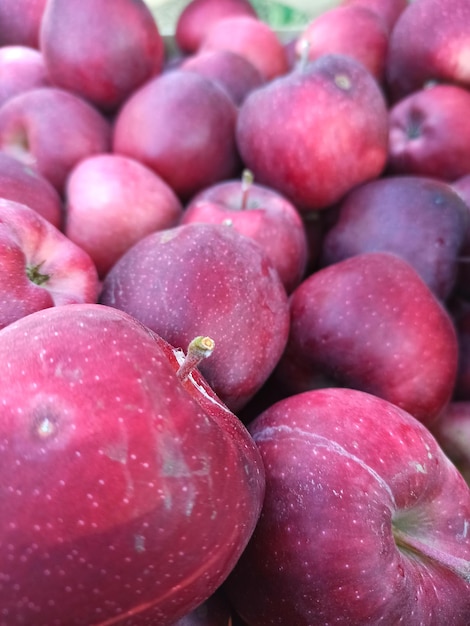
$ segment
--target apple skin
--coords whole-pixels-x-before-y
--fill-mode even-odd
[[[391,33],[400,15],[408,5],[408,0],[343,0],[340,6],[358,6],[366,8],[376,13],[383,21],[389,33]]]
[[[175,69],[152,79],[139,89],[124,103],[115,119],[112,151],[136,159],[149,167],[165,180],[183,202],[208,185],[237,175],[241,167],[235,140],[235,131],[238,109],[226,91],[210,80],[196,73]]]
[[[0,197],[12,201],[27,205],[61,231],[63,224],[63,204],[60,195],[50,182],[36,171],[32,169],[15,158],[3,152],[0,152]]]
[[[90,155],[110,151],[111,147],[111,125],[96,108],[83,99],[65,90],[52,87],[43,87],[30,90],[9,99],[0,109],[0,150],[4,151],[37,171],[43,176],[62,194],[67,176],[78,161]]]
[[[13,45],[22,45],[34,48],[39,48],[39,31],[47,0],[2,0],[0,4],[0,46]]]
[[[303,278],[306,270],[309,251],[306,229],[299,213],[292,203],[277,192],[267,187],[253,183],[245,190],[243,180],[231,180],[218,183],[199,192],[186,206],[180,220],[180,224],[199,222],[216,224],[229,223],[235,230],[257,242],[267,254],[279,274],[287,293],[291,293]]]
[[[463,476],[468,485],[470,485],[470,402],[454,400],[448,405],[443,413],[432,427],[432,432],[442,449],[456,466]]]
[[[277,272],[268,257],[258,244],[229,226],[214,224],[192,223],[153,233],[142,239],[129,249],[114,265],[104,279],[99,300],[102,304],[118,308],[132,315],[176,347],[184,348],[194,336],[208,335],[216,341],[217,351],[200,365],[200,370],[219,397],[235,412],[239,411],[258,390],[274,369],[285,347],[289,329],[289,309],[287,295]]]
[[[410,175],[406,176],[388,176],[361,185],[348,194],[339,205],[336,221],[324,237],[322,249],[322,264],[326,266],[357,254],[372,251],[385,251],[394,253],[408,261],[438,298],[445,301],[453,291],[458,276],[459,260],[470,222],[469,210],[465,203],[450,185],[441,180]]]
[[[392,173],[423,175],[442,179],[451,182],[470,172],[470,122],[468,115],[470,104],[470,92],[462,87],[456,85],[442,84],[415,91],[392,106],[389,113],[390,133],[388,171]]]
[[[327,54],[307,65],[261,87],[249,94],[239,109],[236,135],[238,148],[245,166],[252,171],[257,182],[273,188],[288,198],[302,212],[326,208],[338,201],[355,186],[379,176],[385,167],[388,151],[388,112],[384,97],[376,81],[362,64],[347,56]]]
[[[222,404],[196,370],[184,380],[175,375],[183,355],[124,312],[97,304],[58,307],[30,315],[0,331],[2,391],[2,414],[0,440],[2,481],[1,556],[3,577],[0,598],[3,620],[10,623],[17,621],[38,626],[107,624],[132,625],[144,613],[161,626],[169,625],[198,606],[218,588],[240,556],[259,517],[264,491],[264,470],[256,447],[241,422]]]
[[[176,225],[182,213],[182,205],[173,190],[154,172],[136,160],[116,154],[102,154],[82,159],[72,170],[67,178],[65,194],[66,198],[65,212],[66,216],[64,230],[67,237],[88,252],[96,266],[99,274],[102,278],[126,250],[143,237],[149,233]]]
[[[270,81],[287,73],[289,69],[289,65],[285,49],[279,37],[270,25],[254,17],[241,15],[225,18],[216,22],[207,32],[200,46],[198,51],[217,50],[224,49],[233,51],[247,58],[258,70],[266,81]]]
[[[400,15],[391,34],[386,72],[388,89],[392,101],[396,101],[422,88],[430,82],[453,83],[466,87],[470,86],[467,58],[470,36],[467,26],[470,20],[470,4],[465,0],[413,0]]]
[[[272,406],[248,426],[260,451],[266,470],[266,493],[262,514],[251,540],[224,586],[230,602],[249,626],[266,626],[270,624],[303,626],[405,624],[409,626],[465,626],[470,621],[470,537],[468,530],[470,511],[470,490],[461,475],[443,452],[428,429],[404,411],[382,399],[356,390],[332,388],[292,396]]]
[[[387,55],[389,34],[382,18],[376,13],[362,6],[350,5],[333,7],[309,21],[298,38],[296,48],[298,57],[302,57],[302,48],[307,41],[308,46],[307,59],[312,61],[325,54],[331,53],[348,55],[360,62],[366,67],[379,83],[383,83]]]
[[[245,57],[229,50],[220,49],[204,51],[191,55],[181,62],[178,69],[195,71],[206,77],[215,81],[225,89],[238,107],[248,95],[253,89],[261,86],[265,81],[257,68]]]
[[[33,88],[50,86],[50,79],[45,65],[43,56],[39,50],[25,46],[13,45],[0,47],[0,106],[13,96]]]
[[[411,265],[401,258],[388,252],[364,252],[319,270],[305,279],[290,296],[291,323],[288,344],[276,372],[280,383],[293,393],[321,386],[345,386],[372,393],[399,406],[427,425],[435,420],[451,399],[456,379],[458,362],[458,346],[455,328],[449,313],[434,295]]]
[[[183,9],[180,13],[177,19],[175,31],[175,39],[178,46],[181,51],[188,54],[197,52],[208,30],[217,22],[230,16],[240,15],[254,17],[258,17],[256,11],[248,0],[191,0]]]
[[[75,93],[88,100],[102,110],[115,111],[132,92],[152,77],[160,73],[163,67],[164,55],[164,43],[153,14],[143,0],[114,0],[111,4],[106,0],[50,0],[47,4],[41,25],[40,38],[41,50],[52,81],[57,86]]]
[[[93,262],[87,253],[72,242],[68,238],[34,210],[25,205],[0,198],[0,264],[2,279],[2,290],[0,300],[0,329],[33,312],[50,307],[81,303],[92,303],[97,302],[99,287],[97,272]]]

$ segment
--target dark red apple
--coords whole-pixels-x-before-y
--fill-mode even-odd
[[[254,183],[250,171],[245,171],[241,180],[230,180],[218,183],[199,192],[186,206],[180,220],[181,224],[198,222],[218,224],[228,224],[242,234],[251,238],[263,248],[277,270],[288,294],[299,284],[305,273],[308,259],[308,243],[305,225],[297,209],[282,195],[270,188]]]
[[[86,250],[94,261],[100,276],[104,276],[125,251],[144,236],[152,232],[176,225],[182,213],[182,205],[173,190],[154,172],[136,160],[116,154],[102,154],[82,159],[71,171],[67,180],[65,194],[66,198],[64,231],[67,237]]]
[[[199,48],[200,51],[226,49],[237,53],[248,59],[258,70],[265,80],[269,81],[288,72],[289,66],[285,49],[278,35],[269,24],[254,17],[241,15],[225,18],[216,22],[207,32]]]
[[[342,0],[341,6],[358,6],[366,8],[376,13],[383,21],[389,33],[391,33],[400,15],[409,4],[408,0]]]
[[[36,171],[15,158],[4,152],[0,152],[0,197],[9,200],[27,205],[60,230],[63,226],[63,204],[60,195],[50,182]]]
[[[351,191],[339,205],[336,221],[324,237],[322,248],[322,265],[329,265],[363,252],[376,251],[385,251],[394,253],[408,261],[438,298],[445,301],[452,292],[456,282],[459,268],[459,260],[470,223],[470,214],[467,206],[449,184],[441,180],[410,175],[384,177],[364,184]]]
[[[435,420],[451,399],[456,379],[458,362],[458,346],[455,328],[450,315],[411,265],[401,258],[388,252],[364,252],[317,271],[305,279],[290,297],[291,324],[288,344],[277,370],[278,382],[292,393],[323,386],[345,386],[372,393],[399,406],[424,423],[429,424]]]
[[[260,86],[265,82],[260,72],[247,58],[229,50],[222,49],[216,50],[201,51],[186,58],[179,64],[179,69],[195,71],[206,77],[215,81],[225,89],[236,105],[240,105],[249,93],[254,89]]]
[[[212,357],[201,364],[201,371],[219,397],[234,411],[241,409],[263,384],[278,362],[286,344],[289,328],[289,313],[287,296],[279,276],[267,255],[257,243],[227,225],[192,223],[153,233],[140,240],[119,259],[105,277],[100,298],[101,303],[119,308],[134,316],[174,346],[184,348],[195,335],[209,335],[216,341],[217,348]]]
[[[257,14],[249,0],[191,0],[182,10],[177,19],[175,31],[175,39],[180,50],[186,53],[195,53],[199,48],[203,39],[208,31],[216,22],[228,17],[238,15],[257,17]]]
[[[10,98],[15,95],[31,89],[50,85],[50,81],[43,57],[39,50],[25,46],[14,45],[0,47],[0,106]]]
[[[452,401],[437,421],[432,427],[432,433],[436,438],[443,450],[460,471],[469,486],[470,484],[470,401]]]
[[[146,3],[142,0],[87,0],[49,0],[42,20],[40,36],[41,48],[50,77],[55,85],[76,93],[106,111],[115,111],[131,93],[152,77],[161,72],[164,58],[164,44],[154,17]]]
[[[0,3],[0,46],[13,45],[22,45],[37,48],[39,47],[39,35],[40,27],[47,0],[2,0]]]
[[[62,306],[29,315],[0,332],[0,372],[2,383],[0,438],[0,469],[2,477],[2,512],[0,520],[0,555],[2,566],[0,601],[2,622],[49,626],[158,624],[168,626],[197,607],[216,591],[238,560],[259,517],[264,491],[264,471],[258,451],[243,425],[218,399],[196,369],[180,372],[186,356],[126,314],[103,305]],[[213,342],[204,337],[204,345],[213,349]]]
[[[97,272],[93,262],[87,253],[71,241],[48,221],[28,206],[0,198],[0,274],[2,278],[2,287],[0,293],[0,329],[27,315],[42,309],[70,304],[93,303],[97,301],[99,289]]]
[[[470,120],[468,113],[470,106],[470,91],[460,86],[445,84],[428,87],[414,92],[391,107],[389,116],[390,130],[390,138],[388,168],[392,173],[412,174],[435,177],[448,181],[452,181],[470,172]]]
[[[240,162],[235,141],[235,129],[238,108],[224,90],[212,81],[196,73],[176,69],[163,74],[149,81],[132,95],[120,109],[114,124],[113,152],[134,158],[148,166],[166,181],[184,202],[206,186],[224,179],[234,177],[240,169]]]
[[[384,96],[376,81],[362,64],[345,55],[324,55],[315,61],[250,93],[240,108],[237,126],[237,142],[243,162],[253,173],[258,183],[272,187],[291,200],[298,209],[305,212],[329,207],[338,201],[355,186],[379,176],[385,167],[388,151],[388,113]]]
[[[71,169],[82,159],[93,154],[108,152],[111,147],[111,131],[110,124],[96,108],[83,99],[65,90],[52,87],[44,87],[27,91],[8,100],[0,109],[0,149],[40,173],[56,188],[59,193],[63,192],[65,181]]]
[[[297,40],[297,56],[300,57],[303,53],[303,47],[308,44],[307,59],[313,61],[325,54],[345,54],[350,56],[363,64],[380,83],[383,81],[388,47],[389,33],[382,19],[377,13],[358,5],[353,4],[346,6],[338,6],[330,9],[309,21]]]
[[[396,101],[413,92],[421,89],[429,82],[455,83],[465,87],[470,86],[470,75],[468,69],[468,51],[470,44],[470,33],[468,26],[470,19],[470,3],[466,0],[412,0],[400,15],[391,34],[387,64],[387,83],[392,99]]]
[[[296,395],[275,404],[252,422],[249,429],[260,451],[266,470],[266,495],[261,516],[251,540],[224,586],[229,599],[248,626],[322,626],[333,624],[340,626],[388,625],[427,626],[464,626],[470,622],[470,491],[462,476],[444,453],[428,429],[398,407],[375,396],[354,390],[333,388]]]

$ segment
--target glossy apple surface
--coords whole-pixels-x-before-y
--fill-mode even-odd
[[[470,621],[470,490],[461,475],[443,452],[429,431],[410,415],[384,400],[355,390],[332,388],[292,396],[274,405],[254,420],[249,429],[260,451],[266,470],[266,496],[261,517],[251,541],[225,585],[229,599],[248,625],[322,626],[329,624],[356,626],[388,624],[465,626]]]
[[[134,316],[174,346],[184,348],[194,336],[209,335],[217,343],[217,351],[200,365],[201,371],[219,397],[233,410],[237,411],[254,395],[274,369],[285,347],[289,326],[289,310],[286,292],[279,276],[272,263],[259,245],[227,225],[192,223],[178,226],[151,234],[138,242],[119,259],[104,278],[100,300],[103,304],[119,308]]]
[[[66,202],[64,234],[87,251],[94,261],[100,276],[104,276],[123,253],[139,240],[149,233],[176,225],[182,213],[182,205],[173,190],[154,172],[136,160],[116,154],[101,154],[81,160],[71,171],[66,182]]]
[[[244,165],[252,171],[257,182],[272,187],[287,197],[300,210],[305,212],[328,207],[339,200],[356,185],[377,177],[384,169],[388,152],[388,113],[384,97],[376,81],[361,63],[343,55],[325,55],[303,68],[296,70],[257,89],[248,96],[240,108],[237,126],[237,143]]]
[[[38,50],[27,46],[0,46],[0,106],[10,98],[29,89],[46,86],[50,86],[50,81],[42,53]]]
[[[386,252],[365,252],[321,269],[305,279],[290,297],[291,326],[288,344],[278,369],[279,381],[292,391],[301,391],[327,385],[351,387],[377,395],[399,406],[427,425],[433,422],[451,399],[456,379],[458,360],[458,346],[455,328],[449,313],[434,295],[411,265],[396,255]]]
[[[0,436],[2,487],[2,514],[0,524],[2,575],[0,603],[4,623],[19,621],[37,626],[102,624],[134,625],[144,613],[150,623],[167,626],[197,607],[215,591],[233,567],[250,537],[260,512],[264,488],[263,467],[257,449],[240,421],[221,403],[196,370],[183,379],[176,374],[185,356],[128,315],[101,305],[71,305],[31,314],[0,332],[0,365],[3,388]]]
[[[112,4],[104,0],[50,0],[47,4],[41,25],[40,38],[41,49],[50,76],[55,85],[76,93],[106,111],[115,111],[133,91],[162,70],[164,58],[164,44],[155,19],[148,5],[142,0],[113,0]]]
[[[61,305],[97,302],[99,285],[96,268],[90,256],[34,210],[16,202],[0,199],[0,266],[2,278],[2,289],[0,295],[0,328],[7,326],[16,320],[38,310]]]

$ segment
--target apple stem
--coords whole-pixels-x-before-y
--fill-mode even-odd
[[[249,170],[245,169],[242,174],[241,187],[242,191],[241,210],[245,210],[247,206],[248,198],[250,190],[254,181],[254,177],[253,173]]]
[[[205,336],[198,336],[192,340],[189,344],[186,356],[177,371],[177,375],[180,380],[186,380],[189,376],[202,360],[210,356],[215,348],[215,343],[212,338]]]
[[[305,70],[309,62],[310,42],[306,39],[301,38],[299,42],[297,49],[297,60],[296,69],[302,72]]]

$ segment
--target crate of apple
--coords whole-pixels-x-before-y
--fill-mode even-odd
[[[469,75],[464,62],[470,45],[470,5],[463,0],[337,0],[295,32],[276,32],[247,0],[191,0],[180,13],[171,40],[161,34],[158,9],[141,0],[1,0],[0,15],[0,263],[3,279],[0,300],[0,626],[269,626],[379,625],[466,626],[470,623],[470,290],[468,277],[470,184]]]

